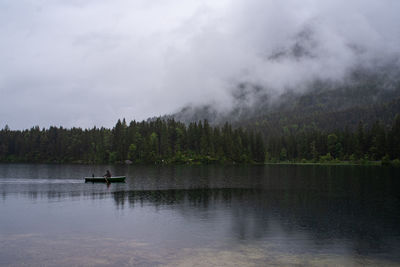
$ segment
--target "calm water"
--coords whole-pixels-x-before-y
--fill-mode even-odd
[[[245,167],[225,166],[186,166],[166,167],[0,164],[0,266],[82,266],[155,266],[159,265],[176,266],[262,266],[270,265],[295,266],[400,266],[400,170],[391,168],[335,166],[328,167],[314,166],[249,166]],[[101,175],[109,168],[114,175],[127,175],[126,184],[84,184],[82,176]]]

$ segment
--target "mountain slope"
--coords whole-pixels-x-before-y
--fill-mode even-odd
[[[391,124],[395,115],[400,112],[400,72],[395,64],[372,70],[359,68],[351,73],[345,80],[339,82],[325,81],[315,81],[311,83],[302,90],[287,90],[279,95],[274,94],[259,86],[245,83],[238,85],[232,93],[234,105],[232,110],[221,112],[211,105],[195,107],[189,106],[172,115],[168,116],[187,123],[193,121],[206,119],[212,124],[222,124],[226,121],[238,126],[244,126],[248,128],[257,128],[263,132],[278,132],[283,127],[294,125],[298,127],[316,127],[323,130],[331,130],[348,128],[354,129],[361,120],[369,126],[377,120],[381,121],[385,124]]]

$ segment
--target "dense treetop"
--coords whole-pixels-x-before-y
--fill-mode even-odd
[[[52,127],[45,129],[34,127],[28,130],[10,130],[7,126],[0,131],[0,162],[43,162],[104,163],[122,163],[126,162],[158,164],[181,163],[236,163],[293,162],[372,161],[380,161],[387,162],[400,159],[400,118],[398,114],[393,120],[392,125],[384,125],[378,121],[371,125],[367,125],[360,122],[355,126],[355,130],[343,129],[332,131],[323,130],[310,126],[287,125],[277,128],[272,131],[256,131],[246,130],[240,127],[234,128],[227,122],[222,126],[210,126],[207,120],[194,122],[187,125],[172,119],[164,120],[159,118],[154,120],[138,122],[134,121],[127,124],[125,120],[119,120],[112,129],[100,128],[84,129],[78,128],[66,129],[62,127]]]
[[[239,128],[234,129],[227,123],[221,127],[211,127],[206,120],[187,125],[173,120],[165,120],[157,119],[153,121],[131,122],[128,126],[125,120],[119,120],[113,129],[99,128],[85,129],[77,128],[67,129],[60,127],[51,127],[45,130],[35,126],[29,130],[19,131],[11,131],[6,127],[0,131],[0,160],[8,162],[68,162],[91,163],[114,163],[130,161],[134,163],[204,163],[219,162],[242,163],[263,163],[265,158],[265,148],[264,141],[260,133],[249,132]]]

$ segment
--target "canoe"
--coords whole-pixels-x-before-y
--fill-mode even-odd
[[[88,182],[106,182],[106,180],[104,177],[85,177],[85,183]],[[125,182],[126,176],[114,176],[106,179],[109,180],[107,181],[112,182]]]

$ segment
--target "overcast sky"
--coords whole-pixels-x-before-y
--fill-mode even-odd
[[[117,119],[138,120],[173,112],[188,104],[201,104],[212,103],[221,108],[229,108],[231,104],[231,91],[238,82],[250,82],[279,92],[287,88],[301,88],[301,84],[316,78],[340,80],[350,68],[357,64],[367,65],[389,59],[396,60],[400,51],[400,0],[394,0],[221,0],[5,0],[0,0],[0,128],[7,124],[13,129],[29,128],[35,125],[42,127],[55,126],[74,127],[113,126]],[[301,46],[303,53],[296,54],[296,44]]]

